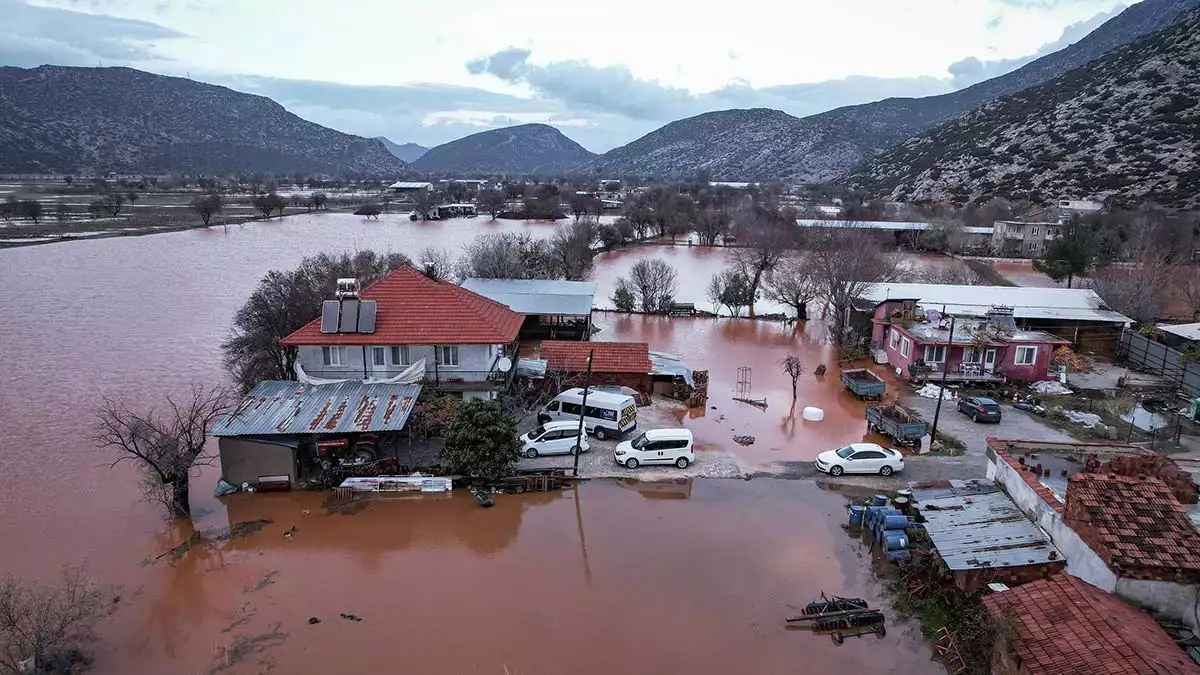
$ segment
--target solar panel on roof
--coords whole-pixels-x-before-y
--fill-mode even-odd
[[[322,333],[334,333],[338,332],[339,318],[339,301],[335,300],[325,300],[322,305],[321,325],[320,329]]]
[[[376,317],[376,301],[372,300],[360,301],[358,317],[358,333],[372,333],[375,331]]]
[[[359,301],[354,299],[342,299],[341,320],[338,328],[338,332],[345,333],[353,333],[357,332],[358,324],[358,311]]]

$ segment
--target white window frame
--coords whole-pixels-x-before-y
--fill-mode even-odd
[[[1038,235],[1038,228],[1034,227],[1032,228],[1031,229],[1031,235],[1035,236]]]
[[[900,354],[905,358],[909,358],[911,351],[911,340],[907,337],[902,337],[901,341]]]
[[[388,351],[391,365],[396,366],[408,366],[412,364],[410,354],[409,346],[405,345],[403,346],[391,346]]]
[[[926,363],[932,363],[941,364],[946,362],[947,352],[947,345],[939,344],[930,344],[924,346],[923,356]],[[928,358],[931,348],[936,356],[940,349],[941,355],[941,359],[934,359]]]
[[[897,349],[899,343],[900,335],[898,330],[893,329],[889,331],[889,346],[893,351]]]
[[[435,352],[436,364],[441,367],[457,367],[460,365],[459,354],[459,348],[455,345],[440,345],[435,347]]]
[[[1015,348],[1013,363],[1018,366],[1036,365],[1038,353],[1038,346],[1027,345],[1025,346],[1019,346]],[[1024,352],[1030,354],[1027,360],[1021,359]]]
[[[387,367],[387,349],[382,346],[372,346],[371,351],[372,367],[378,368]]]
[[[322,346],[322,361],[324,366],[331,367],[339,367],[348,365],[347,363],[345,347],[339,346]]]
[[[970,346],[964,346],[963,350],[961,363],[970,365],[981,364],[983,361],[983,351],[981,348]]]

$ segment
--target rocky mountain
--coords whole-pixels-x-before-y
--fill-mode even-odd
[[[0,173],[62,173],[88,170],[130,173],[165,173],[300,172],[337,174],[351,172],[390,177],[408,173],[408,167],[378,141],[342,133],[299,118],[270,99],[181,78],[163,76],[126,68],[88,68],[44,66],[31,69],[0,67]]]
[[[673,122],[627,145],[604,154],[588,166],[601,173],[688,177],[703,167],[715,178],[727,180],[761,180],[780,178],[809,181],[828,181],[883,149],[995,99],[1036,85],[1087,63],[1120,46],[1170,24],[1182,11],[1200,4],[1200,0],[1142,0],[1074,44],[1036,60],[1012,72],[945,95],[921,98],[893,98],[862,105],[844,107],[799,119],[776,110],[734,110],[709,113]]]
[[[411,165],[420,172],[451,174],[511,174],[561,173],[590,160],[596,156],[551,126],[543,124],[526,124],[481,132],[432,148]]]
[[[405,162],[410,164],[420,158],[430,148],[414,143],[397,144],[384,136],[374,138],[379,141],[395,156]]]
[[[1200,37],[1200,8],[1185,13],[1174,25],[1114,51],[1084,67],[992,103],[916,137],[867,161],[847,176],[845,182],[876,195],[889,195],[894,199],[969,201],[994,195],[1043,202],[1065,196],[1108,200],[1110,205],[1131,206],[1147,202],[1176,207],[1200,207]]]

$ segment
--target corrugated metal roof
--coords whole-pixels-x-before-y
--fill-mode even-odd
[[[424,189],[428,190],[433,188],[432,183],[426,182],[400,181],[390,184],[389,188],[394,189]]]
[[[954,479],[947,481],[939,481],[912,488],[913,496],[919,505],[925,501],[957,496],[966,496],[995,493],[1001,490],[994,481],[983,479],[972,479],[964,480]]]
[[[914,283],[878,283],[871,286],[856,298],[876,305],[888,300],[916,299],[921,307],[942,310],[944,305],[946,313],[962,316],[984,317],[992,307],[997,305],[1014,307],[1014,318],[1057,320],[1095,321],[1126,324],[1132,320],[1110,309],[1094,290],[1050,288],[930,284]]]
[[[361,432],[398,431],[404,427],[422,388],[418,385],[345,382],[335,384],[307,385],[294,381],[265,381],[258,384],[243,400],[229,417],[218,423],[210,433],[215,436],[271,435],[280,434],[315,434]]]
[[[557,280],[529,280],[474,278],[467,278],[460,284],[463,288],[505,305],[517,313],[528,315],[563,315],[586,316],[591,314],[597,283]]]
[[[928,230],[934,227],[931,223],[910,221],[872,221],[825,219],[797,219],[796,223],[798,227],[815,228],[827,228],[840,227],[860,229],[893,230],[912,231],[916,230],[921,231]],[[972,234],[989,235],[993,234],[994,228],[990,226],[966,226],[959,228],[963,233]]]
[[[918,507],[922,516],[926,519],[925,528],[940,556],[951,570],[964,570],[1042,564],[1066,559],[1053,546],[1047,534],[1026,517],[1004,492],[997,490],[989,493],[956,495],[934,499],[918,499]]]
[[[1200,322],[1196,323],[1180,324],[1160,324],[1156,327],[1164,332],[1188,340],[1195,340],[1200,341]]]

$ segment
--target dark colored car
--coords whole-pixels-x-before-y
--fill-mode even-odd
[[[994,399],[979,397],[969,397],[964,399],[960,399],[957,405],[958,411],[970,417],[975,422],[991,422],[1000,423],[1002,416],[1001,408]]]

